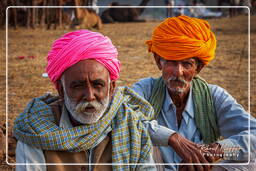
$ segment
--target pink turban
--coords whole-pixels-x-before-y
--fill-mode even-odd
[[[48,63],[46,70],[51,81],[56,85],[56,81],[59,80],[63,72],[70,67],[82,60],[93,59],[97,61],[106,67],[110,74],[110,79],[114,80],[118,79],[120,70],[120,63],[117,58],[118,54],[117,50],[109,38],[97,32],[93,32],[88,30],[79,30],[64,34],[61,38],[58,39],[53,43],[52,48],[49,52],[47,58]]]

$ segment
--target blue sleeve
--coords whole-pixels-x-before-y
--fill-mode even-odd
[[[143,121],[143,122],[145,126],[148,130],[153,144],[155,146],[168,146],[168,142],[169,138],[175,131],[163,126],[159,125],[156,120],[151,120],[153,121]],[[145,99],[148,101],[151,95],[153,82],[154,79],[152,78],[144,78],[146,79],[141,79],[139,82],[135,83],[132,87],[132,89]]]
[[[248,161],[249,155],[251,160],[256,158],[256,119],[251,116],[241,105],[237,103],[235,99],[224,89],[214,85],[209,85],[212,92],[212,95],[216,111],[217,119],[221,135],[224,139],[219,142],[223,148],[224,152],[224,155],[227,154],[223,159],[231,160]],[[236,153],[238,155],[230,155]],[[250,127],[250,132],[248,131]],[[248,151],[250,147],[250,152]],[[249,141],[250,138],[250,143]]]
[[[135,92],[136,92],[142,97],[148,101],[150,97],[152,92],[153,78],[146,78],[142,79],[138,82],[133,85],[132,88]]]

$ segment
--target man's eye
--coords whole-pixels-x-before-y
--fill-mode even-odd
[[[83,87],[83,86],[79,84],[77,85],[73,85],[72,88],[74,89],[78,89]]]
[[[192,63],[188,62],[183,62],[183,66],[187,68],[190,67],[194,66],[193,65]]]
[[[100,88],[104,87],[104,85],[99,83],[97,83],[95,84],[94,85],[95,88]]]

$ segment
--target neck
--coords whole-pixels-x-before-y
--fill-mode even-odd
[[[189,87],[185,90],[183,91],[185,92],[179,93],[174,93],[168,90],[168,92],[172,100],[176,107],[177,108],[184,108],[186,104],[189,93],[190,87]]]

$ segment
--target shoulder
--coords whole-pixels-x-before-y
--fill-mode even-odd
[[[226,114],[230,116],[240,115],[239,116],[239,117],[244,116],[245,118],[249,117],[246,115],[249,113],[247,113],[242,105],[238,103],[236,99],[223,88],[220,87],[216,85],[208,84],[209,87],[211,92],[214,105],[218,116],[222,115],[223,116]]]
[[[122,87],[118,87],[118,88],[112,101],[112,105],[116,104],[114,103],[120,101],[121,98],[122,102],[122,106],[125,107],[122,109],[125,109],[125,112],[130,112],[135,113],[131,116],[133,117],[137,117],[141,118],[141,115],[144,115],[148,117],[153,117],[153,109],[149,102],[144,98],[142,97],[135,91],[131,88],[124,86]]]
[[[212,93],[212,94],[221,93],[227,92],[225,89],[217,85],[212,84],[208,84],[208,86],[210,89]]]
[[[209,84],[208,85],[208,86],[211,92],[212,97],[215,102],[215,103],[219,103],[220,104],[224,102],[225,101],[236,102],[236,101],[232,96],[232,95],[228,93],[228,91],[221,87],[217,85]]]
[[[156,79],[151,77],[147,78],[145,78],[141,79],[132,86],[131,88],[141,96],[147,100],[148,100],[151,94],[153,86],[153,84]]]

